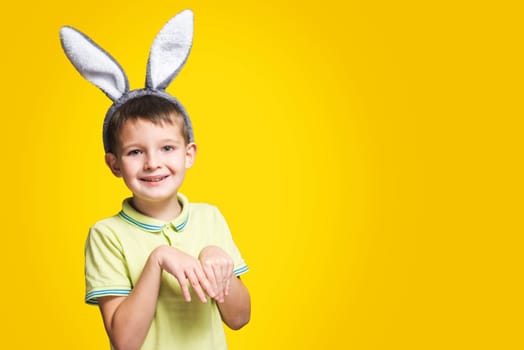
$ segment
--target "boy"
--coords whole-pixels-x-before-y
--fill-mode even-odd
[[[222,322],[234,330],[242,327],[250,320],[250,296],[239,277],[247,268],[231,236],[227,224],[217,208],[209,205],[189,203],[186,197],[179,193],[187,169],[193,165],[197,150],[189,117],[179,101],[165,91],[187,60],[192,43],[193,31],[193,13],[187,9],[174,17],[163,27],[153,42],[148,60],[145,89],[130,90],[127,78],[119,63],[85,35],[72,27],[62,27],[60,34],[62,46],[67,56],[81,75],[101,89],[113,102],[104,119],[103,136],[106,162],[113,174],[123,179],[133,196],[123,201],[121,213],[96,223],[90,230],[85,250],[86,303],[99,305],[107,333],[113,349],[153,349],[218,350],[227,348]]]
[[[122,178],[133,194],[131,198],[124,201],[122,210],[118,215],[98,222],[91,228],[86,245],[86,262],[87,302],[99,304],[107,333],[115,349],[160,349],[226,349],[225,339],[220,319],[232,329],[239,329],[248,322],[250,315],[250,301],[247,289],[236,275],[246,271],[246,267],[231,237],[225,221],[216,208],[208,205],[190,203],[178,191],[184,179],[185,171],[193,165],[196,153],[196,144],[190,142],[185,121],[176,105],[165,99],[154,96],[144,96],[129,100],[114,113],[108,128],[108,140],[109,150],[106,154],[106,162],[114,175]]]

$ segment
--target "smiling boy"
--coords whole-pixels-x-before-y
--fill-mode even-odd
[[[233,329],[240,329],[250,320],[250,299],[248,291],[238,276],[248,269],[233,241],[225,220],[217,209],[211,205],[191,203],[178,191],[183,182],[187,169],[193,165],[197,148],[194,142],[188,142],[187,126],[176,105],[170,101],[154,96],[144,96],[129,100],[115,113],[108,128],[109,151],[106,155],[106,162],[114,175],[123,178],[133,197],[124,200],[120,214],[100,221],[91,228],[86,245],[86,264],[87,302],[99,305],[107,333],[114,349],[227,349],[221,321]]]
[[[106,163],[115,176],[122,177],[133,196],[123,201],[122,209],[118,214],[100,221],[91,227],[85,246],[86,303],[100,306],[103,321],[113,349],[147,349],[218,350],[227,349],[223,323],[233,329],[239,329],[249,322],[251,310],[249,292],[238,276],[249,270],[233,240],[226,221],[216,207],[206,204],[191,203],[179,191],[188,169],[194,164],[197,149],[189,116],[178,100],[165,91],[184,65],[191,49],[193,34],[193,12],[185,9],[168,21],[156,36],[151,48],[147,66],[145,89],[130,90],[127,76],[116,60],[84,34],[69,26],[61,27],[60,34],[62,46],[68,58],[81,75],[102,90],[113,102],[104,119],[103,136]]]

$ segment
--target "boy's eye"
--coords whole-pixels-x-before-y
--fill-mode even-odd
[[[169,145],[165,146],[164,146],[161,148],[165,151],[171,151],[175,149],[173,146]]]
[[[133,156],[133,155],[137,155],[141,154],[141,151],[137,149],[133,150],[132,150],[128,152],[128,155]]]

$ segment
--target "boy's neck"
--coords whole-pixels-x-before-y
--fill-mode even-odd
[[[182,204],[178,201],[178,197],[174,195],[173,199],[162,201],[154,202],[144,201],[139,198],[135,197],[132,198],[131,203],[134,208],[141,213],[152,218],[159,220],[168,222],[173,220],[181,214],[182,208]]]

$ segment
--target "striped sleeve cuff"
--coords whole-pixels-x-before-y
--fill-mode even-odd
[[[105,290],[97,290],[88,292],[85,297],[85,301],[87,304],[94,305],[98,305],[98,299],[99,297],[110,296],[126,296],[130,294],[132,290],[128,289],[107,289]]]
[[[233,271],[235,276],[239,276],[249,271],[249,269],[247,265],[244,265],[237,268]]]

